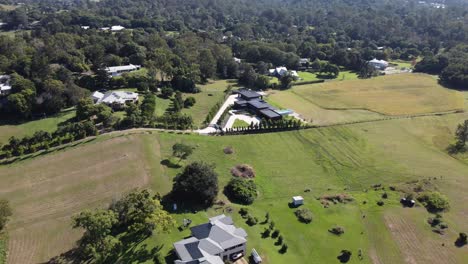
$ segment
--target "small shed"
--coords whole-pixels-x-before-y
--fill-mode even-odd
[[[257,262],[257,264],[262,262],[262,259],[255,249],[253,247],[252,252],[251,254],[253,259],[256,264]]]
[[[294,206],[298,206],[304,204],[304,198],[301,196],[296,196],[292,197],[292,205]]]

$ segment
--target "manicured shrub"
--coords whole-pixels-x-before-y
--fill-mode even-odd
[[[274,230],[275,226],[275,224],[272,220],[269,225],[269,229],[272,230]]]
[[[283,254],[286,253],[288,249],[288,245],[285,243],[284,243],[279,251],[282,255]]]
[[[234,153],[234,149],[232,147],[228,146],[229,147],[225,147],[223,150],[224,153],[227,154],[232,154]]]
[[[343,232],[345,232],[343,227],[337,226],[335,227],[334,227],[328,230],[331,233],[337,235],[341,235],[345,233]]]
[[[279,236],[280,231],[277,229],[273,231],[271,235],[272,238],[275,238]]]
[[[309,209],[303,208],[295,211],[295,214],[299,221],[303,222],[304,223],[308,223],[312,222],[312,218],[313,218],[312,212]]]
[[[248,180],[239,178],[233,178],[228,184],[225,189],[225,194],[231,201],[243,204],[251,204],[256,199],[257,195],[257,186],[252,180]]]
[[[249,212],[247,208],[242,208],[239,210],[239,214],[244,218],[246,218],[248,216]]]
[[[284,244],[283,243],[284,240],[282,235],[279,235],[277,242],[278,245]]]
[[[389,198],[388,197],[388,194],[386,192],[382,194],[382,198],[385,199]]]
[[[460,247],[466,245],[468,243],[467,234],[462,232],[463,233],[459,233],[459,236],[456,241],[455,244]]]
[[[416,199],[420,202],[425,206],[428,211],[433,212],[440,212],[449,210],[450,207],[448,199],[443,195],[438,192],[427,192],[422,194]]]
[[[250,226],[256,225],[258,223],[258,219],[255,217],[249,215],[247,219],[246,223]]]
[[[382,206],[384,205],[384,202],[381,200],[380,199],[377,203],[377,205]]]
[[[196,102],[196,99],[193,97],[189,97],[185,99],[184,102],[184,108],[189,108],[193,106]]]
[[[339,253],[341,254],[337,257],[339,259],[341,263],[346,263],[350,260],[352,253],[351,251],[347,250],[343,250]]]

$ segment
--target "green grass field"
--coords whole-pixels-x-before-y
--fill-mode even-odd
[[[54,131],[60,123],[74,117],[75,113],[74,109],[68,109],[54,116],[38,120],[32,121],[17,125],[11,124],[0,124],[0,145],[6,143],[11,136],[19,137],[28,136],[39,130],[42,130],[50,132]]]
[[[232,127],[247,127],[251,125],[246,122],[242,120],[238,119],[237,118],[234,122],[234,123]]]
[[[229,168],[242,163],[250,164],[255,170],[260,193],[259,198],[248,208],[261,222],[268,211],[289,247],[287,254],[280,254],[272,238],[262,238],[260,234],[266,226],[259,224],[249,228],[236,212],[241,206],[229,203],[195,213],[179,212],[174,215],[180,225],[182,218],[191,218],[194,224],[206,223],[207,217],[226,212],[227,207],[232,208],[234,221],[248,232],[248,249],[254,247],[264,257],[264,263],[300,263],[306,260],[319,260],[323,263],[338,263],[337,256],[342,249],[350,249],[353,253],[350,263],[403,263],[410,259],[415,263],[430,263],[431,259],[439,263],[461,263],[468,257],[467,251],[453,246],[457,233],[468,228],[468,223],[464,220],[468,210],[464,203],[468,189],[468,164],[454,159],[445,153],[445,147],[451,142],[456,125],[468,117],[465,113],[444,116],[435,116],[377,122],[290,132],[243,136],[213,137],[169,133],[141,132],[131,135],[114,134],[101,136],[95,140],[53,153],[7,165],[0,166],[0,193],[11,200],[15,214],[9,226],[9,263],[24,263],[41,262],[70,248],[79,236],[79,232],[70,229],[70,216],[86,208],[96,208],[108,203],[122,193],[136,187],[148,187],[164,195],[170,190],[173,177],[181,170],[164,167],[160,162],[170,157],[173,143],[182,142],[195,146],[194,153],[186,163],[199,160],[215,164],[221,188],[230,180]],[[426,221],[429,215],[423,208],[403,209],[398,203],[401,193],[388,191],[388,185],[398,186],[409,181],[429,178],[440,191],[449,197],[452,207],[444,216],[450,227],[447,235],[441,236],[431,232]],[[189,235],[187,230],[181,232],[174,228],[169,234],[156,234],[138,245],[132,252],[148,251],[157,246],[163,246],[160,253],[164,256],[172,249],[172,243]],[[299,224],[288,204],[292,195],[302,195],[306,202],[304,206],[314,213],[314,221],[309,224]],[[355,201],[348,204],[336,204],[324,209],[316,198],[323,195],[346,193],[354,197]],[[384,191],[374,191],[369,187],[374,184],[383,184],[389,196],[382,207],[375,205]],[[137,256],[130,254],[128,263],[152,263],[152,259],[145,259],[143,253]],[[341,238],[331,234],[326,230],[338,224],[346,229]],[[222,149],[232,145],[235,154],[225,155]],[[359,261],[356,254],[360,248],[365,258]],[[218,199],[227,200],[221,192]]]

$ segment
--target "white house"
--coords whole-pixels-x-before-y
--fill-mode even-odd
[[[0,75],[0,95],[6,95],[10,93],[12,88],[10,84],[10,76],[8,75]]]
[[[117,26],[105,27],[99,28],[103,31],[109,31],[109,30],[113,32],[121,31],[122,30],[126,28],[124,27],[119,25],[115,25]]]
[[[104,93],[98,92],[100,91],[96,91],[92,93],[91,97],[95,103],[96,103],[104,97]]]
[[[126,104],[132,102],[134,103],[138,101],[139,95],[138,97],[138,93],[126,91],[109,91],[105,93],[104,94],[97,91],[92,94],[92,98],[97,104],[102,103],[103,103],[109,106],[116,107],[122,107]]]
[[[183,240],[173,243],[178,259],[173,263],[178,264],[223,264],[227,261],[234,261],[246,254],[246,241],[247,234],[245,230],[241,228],[237,228],[234,224],[232,218],[223,214],[210,218],[208,223],[203,224],[190,228],[192,236]]]
[[[114,26],[112,26],[111,29],[111,31],[120,31],[124,29],[125,29],[125,27],[118,25]]]
[[[284,67],[277,67],[274,69],[269,69],[270,76],[271,75],[279,77],[282,76],[288,72],[287,68],[283,66]]]
[[[368,61],[369,65],[370,65],[377,69],[382,70],[386,70],[384,69],[388,67],[388,62],[384,60],[378,60],[374,58],[373,60]]]
[[[141,65],[135,65],[131,64],[129,65],[108,67],[105,69],[107,72],[111,77],[120,76],[122,73],[135,71],[141,69]]]
[[[304,198],[301,196],[296,196],[292,197],[292,205],[295,206],[303,205],[304,203]]]
[[[303,67],[304,66],[309,63],[310,63],[310,59],[308,58],[300,58],[299,61],[299,65],[300,63]]]
[[[241,59],[236,57],[233,57],[234,61],[237,63],[241,63]]]
[[[81,30],[82,29],[86,30],[90,28],[90,26],[81,26]]]

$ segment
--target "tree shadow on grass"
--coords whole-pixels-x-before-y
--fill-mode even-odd
[[[53,118],[59,118],[69,113],[70,112],[74,111],[74,108],[70,108],[65,110],[64,110],[56,114],[50,115],[51,116],[42,115],[38,117],[31,119],[24,119],[20,120],[19,121],[17,117],[11,117],[3,115],[0,116],[0,126],[5,125],[21,125],[29,122],[36,121],[44,119]],[[74,117],[73,117],[59,123],[58,125],[66,124],[66,123],[74,121]]]
[[[161,251],[164,245],[160,245],[150,249],[148,247],[145,243],[139,247],[137,247],[138,243],[122,255],[119,259],[119,263],[141,263],[146,262],[153,259],[156,264],[157,262],[158,256]]]
[[[177,169],[183,167],[179,164],[174,163],[169,159],[165,159],[161,161],[160,164],[165,166],[169,168],[172,168]]]
[[[165,256],[164,260],[165,258],[165,263],[168,264],[172,264],[177,260],[177,256],[175,250],[173,249]],[[157,263],[156,261],[155,263]]]
[[[459,248],[460,248],[466,245],[467,243],[466,241],[462,241],[462,240],[458,238],[454,243],[454,245]]]

